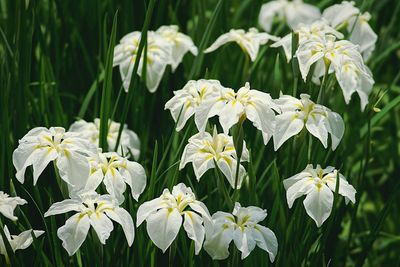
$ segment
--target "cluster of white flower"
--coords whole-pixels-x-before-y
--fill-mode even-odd
[[[156,31],[147,31],[147,55],[143,52],[140,59],[137,74],[142,76],[144,64],[146,67],[146,77],[141,77],[145,80],[147,88],[151,92],[156,92],[167,65],[171,65],[173,72],[181,62],[185,54],[190,51],[196,57],[198,50],[190,37],[179,32],[177,26],[172,25],[170,26],[162,26]],[[141,36],[141,32],[135,31],[124,36],[114,50],[114,56],[113,65],[119,67],[124,89],[128,92],[134,66],[139,48]],[[142,58],[146,58],[145,65]]]
[[[173,118],[177,124],[177,131],[181,130],[189,118],[194,115],[199,133],[188,140],[191,145],[186,148],[182,159],[183,165],[190,161],[190,157],[194,152],[193,145],[203,154],[208,150],[204,148],[205,141],[198,142],[194,140],[213,140],[209,134],[205,138],[203,135],[207,124],[207,120],[215,115],[219,116],[219,121],[226,135],[231,127],[241,121],[249,119],[257,129],[261,131],[265,145],[273,137],[276,150],[289,138],[299,133],[305,126],[309,132],[320,140],[323,145],[327,147],[328,132],[332,138],[332,150],[336,149],[344,133],[344,124],[340,115],[321,105],[312,102],[309,95],[302,94],[300,99],[287,95],[281,95],[279,99],[273,100],[269,94],[255,89],[250,89],[249,82],[237,91],[223,87],[217,80],[200,80],[196,81],[190,81],[180,90],[174,92],[174,97],[166,103],[165,108],[170,110]],[[213,141],[209,144],[217,144],[217,141]]]
[[[69,198],[53,204],[46,213],[44,217],[76,211],[56,233],[69,255],[75,254],[85,240],[91,225],[103,245],[114,229],[112,220],[121,225],[129,246],[133,244],[135,227],[131,215],[121,206],[128,194],[126,183],[130,189],[130,196],[137,201],[145,189],[147,183],[145,170],[140,164],[128,158],[138,159],[140,154],[140,144],[138,136],[124,125],[119,142],[118,136],[121,125],[110,120],[107,138],[108,152],[98,149],[100,125],[100,120],[95,118],[94,122],[78,121],[72,124],[68,132],[62,127],[40,128],[31,129],[20,141],[12,156],[17,180],[24,183],[26,169],[32,165],[34,186],[50,161],[54,163],[56,174],[67,184]],[[244,140],[236,137],[231,129],[235,124],[241,131],[246,118],[261,132],[265,146],[272,137],[275,152],[290,138],[300,134],[304,129],[319,140],[326,149],[330,135],[332,151],[337,148],[344,134],[345,126],[342,116],[319,103],[314,103],[308,94],[301,94],[299,99],[294,96],[282,95],[274,100],[268,93],[250,88],[249,83],[237,90],[225,87],[217,80],[190,80],[183,88],[174,92],[174,96],[165,104],[175,122],[177,131],[181,130],[193,115],[198,132],[190,137],[181,157],[179,170],[191,162],[197,181],[209,170],[215,168],[224,175],[233,189],[238,190],[249,175],[242,163],[249,161],[250,156]],[[362,110],[366,105],[374,82],[371,72],[364,63],[374,48],[377,37],[367,22],[370,17],[368,13],[361,14],[351,1],[328,7],[321,16],[319,9],[300,1],[276,0],[263,5],[260,12],[259,23],[266,31],[270,31],[275,17],[285,20],[298,37],[297,51],[292,51],[292,34],[279,38],[252,28],[248,32],[234,29],[220,36],[204,53],[212,52],[227,42],[236,42],[255,62],[260,47],[270,40],[274,41],[273,47],[282,47],[289,62],[293,55],[298,61],[302,77],[305,81],[314,63],[313,81],[318,83],[321,76],[334,72],[348,104],[354,91],[360,95]],[[172,190],[164,189],[161,196],[140,205],[137,212],[137,227],[146,221],[148,235],[155,245],[165,252],[176,238],[182,225],[188,236],[195,244],[195,255],[199,254],[202,246],[213,259],[220,260],[229,257],[229,245],[233,240],[243,259],[257,246],[268,253],[271,263],[275,259],[279,244],[274,233],[268,228],[259,224],[267,215],[266,210],[253,206],[243,207],[236,201],[232,214],[218,211],[211,216],[206,205],[197,199],[192,189],[180,182]],[[346,204],[350,201],[354,203],[356,191],[334,167],[321,168],[308,165],[305,170],[283,181],[290,209],[297,198],[306,195],[303,203],[307,213],[319,227],[327,220],[333,208],[334,192],[345,197]],[[147,54],[142,53],[137,73],[141,77],[146,66],[145,84],[151,93],[156,90],[168,64],[175,70],[187,52],[197,55],[197,49],[190,37],[178,32],[178,26],[162,26],[156,31],[147,32]],[[121,39],[114,52],[114,66],[119,66],[124,88],[128,91],[141,37],[141,32],[132,32]],[[24,205],[26,201],[18,197],[10,197],[0,190],[0,213],[12,220],[17,220],[13,213],[17,205]],[[3,230],[13,250],[26,248],[33,242],[30,229],[17,236],[11,236],[6,225]],[[207,130],[208,120],[216,116],[224,133],[219,133],[215,124],[211,135]],[[0,252],[8,257],[3,240],[0,235]],[[345,28],[350,35],[350,41],[342,40],[344,36],[340,31]],[[108,194],[99,195],[96,191],[99,187]],[[33,231],[35,236],[40,236],[44,231]]]
[[[375,47],[377,36],[368,23],[370,17],[369,13],[361,14],[358,8],[354,7],[354,2],[349,2],[345,1],[340,4],[334,5],[324,10],[322,16],[315,19],[313,23],[300,23],[293,28],[298,37],[298,44],[296,51],[292,51],[292,34],[288,34],[280,40],[271,45],[273,47],[283,47],[287,60],[290,61],[293,55],[298,59],[301,75],[305,81],[311,66],[315,63],[315,69],[312,76],[312,80],[319,85],[320,77],[328,73],[334,72],[337,80],[343,92],[344,97],[347,104],[350,102],[351,96],[356,91],[361,99],[361,108],[363,111],[368,103],[368,97],[372,90],[374,82],[371,72],[364,62],[369,58]],[[347,30],[346,34],[350,35],[349,40],[336,40],[345,38],[339,30],[343,30],[344,27]]]
[[[228,248],[233,239],[236,246],[242,253],[242,259],[246,258],[255,247],[256,245],[268,252],[271,261],[273,262],[277,253],[278,244],[276,237],[272,231],[266,227],[258,224],[258,222],[263,221],[267,215],[266,211],[257,207],[243,207],[238,203],[236,203],[232,214],[219,211],[211,216],[206,206],[201,202],[197,200],[191,189],[181,183],[173,187],[172,193],[166,188],[160,197],[144,203],[139,207],[137,215],[137,225],[139,226],[145,219],[147,223],[147,231],[154,244],[165,252],[177,236],[182,225],[182,215],[184,218],[183,226],[189,238],[193,240],[195,244],[195,251],[196,255],[199,253],[204,241],[204,248],[209,255],[214,259],[218,260],[227,258],[229,255]]]
[[[126,236],[129,246],[133,244],[134,234],[134,225],[131,215],[120,206],[124,201],[124,195],[127,183],[131,189],[131,195],[136,201],[144,190],[146,185],[146,174],[144,169],[139,163],[131,161],[122,155],[125,151],[135,158],[139,158],[139,140],[136,134],[125,125],[122,132],[121,141],[117,151],[104,153],[98,148],[99,130],[99,118],[92,123],[81,120],[71,125],[71,130],[67,132],[61,127],[51,127],[50,129],[39,127],[32,129],[19,141],[19,145],[13,154],[13,162],[17,171],[16,177],[22,184],[25,179],[25,171],[28,166],[33,166],[33,183],[36,184],[39,177],[49,163],[53,161],[60,178],[67,184],[70,199],[53,204],[45,214],[45,217],[72,211],[79,212],[67,220],[64,226],[58,229],[57,235],[63,241],[62,245],[70,255],[74,254],[82,244],[86,237],[91,224],[103,245],[113,229],[113,225],[110,219],[115,221],[121,225]],[[110,120],[107,142],[112,151],[116,146],[120,124]],[[18,199],[8,201],[8,207],[0,208],[1,212],[13,219],[11,209],[14,209],[16,204],[24,204],[24,200]],[[101,195],[95,192],[103,181],[105,189],[109,194]]]

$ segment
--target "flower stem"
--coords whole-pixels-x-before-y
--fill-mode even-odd
[[[318,93],[317,103],[319,104],[323,104],[325,95],[326,80],[328,75],[329,75],[330,62],[325,62],[325,73],[322,80],[320,87],[319,94]]]

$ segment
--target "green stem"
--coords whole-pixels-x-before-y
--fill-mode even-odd
[[[325,64],[325,73],[322,80],[320,87],[319,94],[318,93],[317,103],[319,104],[323,104],[325,95],[325,88],[327,76],[329,75],[329,72],[330,62],[326,63]]]

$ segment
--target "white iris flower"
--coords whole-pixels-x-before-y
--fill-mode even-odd
[[[341,39],[344,37],[342,33],[339,32],[330,26],[328,24],[326,20],[323,19],[316,21],[311,24],[300,24],[294,31],[298,36],[298,46],[302,44],[308,40],[315,38],[323,38],[327,34],[331,34],[335,36],[339,39]],[[271,45],[271,47],[282,47],[285,53],[286,58],[289,63],[292,57],[292,33],[289,33],[278,41]]]
[[[344,94],[346,103],[348,104],[352,93],[357,92],[361,100],[361,109],[364,110],[368,100],[368,96],[372,90],[374,82],[371,72],[365,64],[359,50],[359,46],[345,40],[336,41],[336,36],[328,34],[323,38],[313,38],[301,44],[296,53],[298,60],[301,74],[305,81],[311,66],[317,64],[313,75],[317,79],[325,74],[327,67],[329,72],[334,72]]]
[[[275,101],[281,109],[282,113],[276,116],[276,128],[273,137],[275,151],[287,140],[291,137],[299,134],[304,127],[314,136],[319,139],[326,149],[328,145],[328,134],[331,134],[332,146],[332,150],[335,150],[343,136],[344,132],[344,122],[340,115],[332,111],[326,107],[315,103],[310,100],[310,96],[306,94],[301,94],[299,99],[285,94]]]
[[[146,73],[146,85],[148,89],[152,93],[156,91],[167,66],[167,65],[171,65],[173,70],[175,70],[182,60],[183,56],[189,51],[194,55],[197,55],[197,49],[194,45],[192,40],[187,36],[179,32],[177,26],[171,25],[173,26],[163,26],[156,31],[148,31],[147,38],[147,50]],[[133,70],[139,46],[141,36],[141,32],[135,31],[124,36],[114,50],[114,57],[113,66],[119,66],[121,76],[125,91],[128,91]],[[140,77],[143,71],[143,66],[144,50],[143,49],[137,73]]]
[[[37,238],[42,235],[45,231],[37,230],[28,230],[23,232],[18,235],[11,235],[9,231],[7,226],[5,225],[3,229],[4,233],[11,248],[14,253],[17,250],[24,249],[28,248],[32,243],[33,242],[32,233],[33,231],[34,236]],[[9,256],[7,252],[6,248],[2,235],[0,235],[0,254],[4,255],[6,258],[6,262],[10,263],[9,262]]]
[[[14,217],[14,211],[17,205],[23,205],[27,203],[27,201],[19,197],[11,197],[7,194],[2,191],[0,191],[0,213],[2,214],[9,219],[15,221],[18,219],[15,215]]]
[[[375,48],[375,44],[378,38],[376,34],[371,27],[368,22],[371,18],[371,15],[367,12],[361,13],[359,9],[354,6],[354,2],[343,1],[342,3],[331,6],[325,9],[322,16],[334,27],[337,28],[346,27],[348,33],[350,33],[350,37],[349,39],[351,42],[360,46],[360,51],[363,55],[363,57],[366,61],[368,59]]]
[[[302,0],[295,0],[291,1],[285,0],[274,0],[276,1],[271,1],[262,5],[259,16],[259,24],[266,32],[270,32],[271,30],[274,18],[277,17],[281,20],[285,20],[288,25],[294,30],[298,25],[302,23],[307,24],[311,23],[320,18],[321,14],[318,8],[312,5],[304,3]]]
[[[195,57],[199,53],[197,48],[190,37],[178,31],[179,30],[178,26],[174,25],[168,26],[161,26],[156,32],[171,44],[172,48],[171,61],[170,63],[172,67],[172,71],[175,71],[179,64],[181,63],[184,56],[187,52],[191,52]]]
[[[355,203],[355,197],[356,191],[353,186],[348,183],[345,177],[334,168],[329,166],[324,169],[323,170],[319,164],[315,169],[310,163],[305,170],[283,181],[285,189],[287,190],[287,200],[289,208],[291,208],[295,200],[301,196],[306,195],[306,197],[303,202],[305,208],[307,213],[315,222],[319,228],[329,216],[332,209],[334,197],[333,192],[335,192],[337,179],[337,175],[339,175],[339,181],[338,194],[339,194],[345,197],[346,204],[350,201]]]
[[[132,245],[134,238],[134,224],[132,218],[128,212],[119,206],[117,201],[110,195],[99,195],[94,192],[88,192],[79,196],[75,196],[71,199],[67,199],[60,202],[54,203],[44,215],[45,217],[75,211],[77,213],[68,219],[64,226],[60,227],[57,232],[57,236],[62,240],[62,245],[71,257],[74,253],[75,254],[85,240],[91,225],[93,227],[101,243],[104,244],[109,237],[114,228],[112,220],[121,225],[129,246]]]
[[[244,167],[239,163],[241,162],[249,160],[249,153],[244,142],[243,147],[243,151],[239,162],[238,162],[235,148],[234,146],[232,137],[222,133],[218,134],[215,127],[212,136],[207,132],[196,134],[190,138],[189,137],[188,143],[184,149],[180,164],[179,169],[183,169],[187,163],[192,162],[192,164],[196,178],[197,178],[198,182],[205,172],[210,169],[215,168],[215,163],[227,179],[232,187],[235,188],[236,170],[238,163],[239,165],[239,171],[237,179],[237,188],[240,188],[242,181],[247,177],[247,173]]]
[[[196,81],[192,80],[187,82],[183,88],[174,92],[174,96],[165,105],[165,109],[169,109],[173,118],[177,125],[175,130],[179,131],[183,128],[190,117],[194,115],[195,122],[197,127],[200,132],[204,132],[208,118],[215,116],[218,112],[218,107],[215,105],[222,104],[219,100],[221,97],[224,89],[218,80],[206,80],[202,79]]]
[[[241,259],[246,258],[254,249],[257,246],[265,251],[269,254],[270,261],[273,262],[277,253],[278,247],[277,239],[274,233],[268,228],[257,223],[262,221],[266,218],[267,214],[266,210],[253,206],[243,207],[238,203],[236,202],[232,214],[219,211],[212,215],[212,223],[206,223],[206,240],[204,244],[204,248],[211,257],[215,260],[219,260],[226,259],[229,255],[229,246],[233,239],[235,245],[241,252]]]
[[[224,104],[217,107],[217,112],[219,116],[219,121],[225,133],[227,134],[232,126],[239,122],[240,119],[249,119],[257,129],[261,131],[263,136],[264,144],[267,144],[273,133],[275,128],[275,114],[274,110],[278,112],[279,108],[273,101],[269,94],[261,91],[255,90],[250,88],[250,84],[247,82],[244,87],[241,87],[236,93],[231,89],[226,89],[223,95],[220,99]]]
[[[204,223],[211,219],[208,209],[204,204],[196,199],[194,194],[190,188],[181,183],[173,187],[172,193],[166,188],[160,197],[144,203],[139,207],[137,214],[137,225],[139,226],[145,219],[147,223],[147,231],[154,244],[161,249],[164,253],[176,238],[182,225],[183,217],[184,217],[183,227],[190,239],[194,241],[195,245],[195,252],[196,256],[200,252],[204,239],[205,234]]]
[[[135,160],[139,159],[140,153],[140,141],[136,133],[128,128],[129,127],[125,124],[122,131],[119,146],[116,152],[121,155],[132,155]],[[82,138],[86,139],[98,147],[99,143],[100,119],[96,118],[93,122],[87,122],[84,120],[80,120],[73,123],[69,128],[69,132],[75,132],[79,134]],[[110,120],[108,132],[107,137],[107,142],[109,151],[114,151],[116,144],[120,127],[120,123]]]
[[[227,33],[223,34],[208,48],[203,52],[206,53],[213,52],[223,45],[230,42],[235,42],[241,47],[243,51],[249,55],[251,61],[255,62],[259,49],[260,45],[264,45],[270,40],[274,41],[278,41],[280,38],[269,34],[264,32],[260,32],[255,28],[250,28],[248,32],[242,29],[232,29]]]
[[[126,190],[126,184],[128,184],[131,189],[132,196],[137,201],[140,195],[144,190],[146,186],[146,176],[144,168],[139,163],[131,161],[125,158],[120,156],[116,152],[102,153],[99,150],[99,153],[95,154],[88,158],[91,167],[91,171],[84,187],[77,189],[81,192],[88,191],[95,191],[102,181],[105,185],[107,192],[118,200],[118,204],[124,202],[124,193]]]
[[[65,132],[65,129],[60,127],[52,127],[49,129],[42,127],[36,127],[28,132],[19,142],[17,149],[13,153],[13,163],[17,171],[16,178],[23,184],[26,167],[33,165],[33,182],[35,186],[38,178],[46,167],[51,161],[55,161],[61,178],[70,185],[79,185],[89,176],[90,167],[86,157],[97,151],[96,147],[86,140],[82,138],[76,133]]]

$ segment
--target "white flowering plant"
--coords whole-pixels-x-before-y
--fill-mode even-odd
[[[339,0],[284,0],[110,1],[56,1],[0,0],[0,266],[397,266],[399,250],[400,136],[400,59],[399,48],[400,2],[392,0],[343,1]]]

